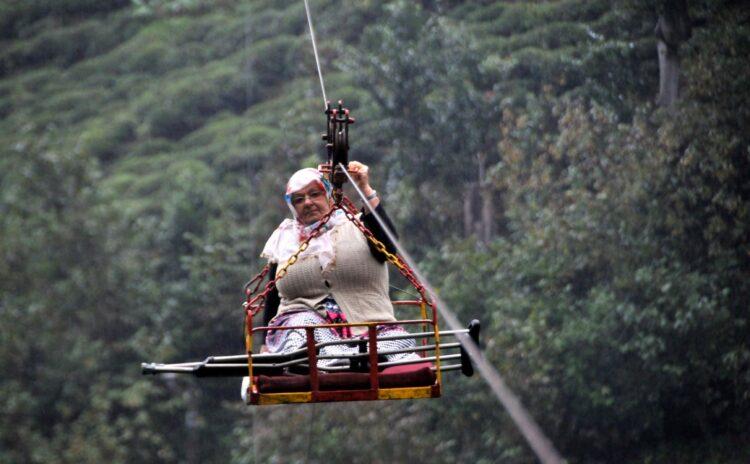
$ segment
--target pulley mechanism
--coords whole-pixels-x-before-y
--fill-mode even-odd
[[[333,198],[336,204],[340,204],[343,197],[343,184],[347,179],[346,173],[342,169],[341,165],[348,168],[348,152],[349,148],[348,137],[348,127],[356,121],[351,117],[348,109],[343,107],[343,103],[340,99],[336,108],[332,107],[330,101],[327,102],[325,111],[327,122],[327,132],[322,135],[322,140],[326,142],[327,158],[327,162],[319,167],[320,171],[326,173],[333,188]]]

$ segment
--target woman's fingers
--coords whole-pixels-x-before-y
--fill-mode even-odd
[[[373,198],[370,202],[373,208],[378,206],[380,200],[373,194],[376,194],[375,190],[369,185],[369,167],[366,165],[357,161],[350,161],[348,165],[348,170],[352,175],[352,179],[362,191],[362,192],[366,197],[373,196]]]
[[[353,179],[359,184],[361,183],[366,184],[369,178],[369,167],[357,161],[351,161],[348,165],[349,170],[352,174]]]
[[[349,170],[357,173],[361,172],[363,169],[368,167],[357,161],[350,161],[348,165]]]

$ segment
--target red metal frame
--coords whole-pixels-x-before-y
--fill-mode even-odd
[[[307,353],[309,372],[310,391],[290,393],[262,393],[258,390],[257,379],[253,374],[252,361],[252,352],[248,353],[248,365],[250,380],[248,391],[248,404],[266,404],[265,399],[272,398],[268,403],[308,402],[364,401],[386,399],[431,398],[441,397],[441,378],[438,359],[437,363],[438,367],[434,384],[426,387],[411,387],[380,389],[377,344],[377,327],[388,325],[421,325],[424,332],[428,326],[432,326],[436,348],[434,348],[439,359],[439,336],[436,310],[430,305],[432,312],[432,319],[415,319],[387,322],[332,324],[324,324],[313,326],[253,327],[251,317],[247,322],[248,335],[252,337],[255,333],[266,332],[273,330],[305,330],[307,339]],[[369,389],[351,390],[328,390],[324,391],[320,389],[320,372],[317,366],[317,355],[314,339],[314,329],[319,328],[336,328],[345,327],[367,327],[367,335],[369,358]],[[402,300],[393,302],[394,306],[418,305],[425,309],[420,300]],[[425,338],[422,344],[427,344]],[[421,352],[422,357],[427,353]]]

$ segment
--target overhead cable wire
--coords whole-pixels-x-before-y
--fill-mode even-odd
[[[307,18],[314,55],[319,79],[324,101],[324,108],[328,107],[327,106],[328,100],[326,94],[323,77],[321,69],[314,31],[311,16],[308,0],[304,0],[304,4]]]
[[[543,464],[562,464],[564,460],[554,446],[497,371],[484,356],[475,342],[466,333],[457,333],[456,337],[469,355],[480,374],[498,399],[508,412],[515,424],[536,455]],[[369,211],[373,215],[406,263],[410,266],[416,276],[436,302],[438,311],[451,330],[461,330],[462,327],[455,315],[438,295],[416,266],[414,261],[401,245],[382,218],[374,209],[349,174],[344,166],[340,164],[342,169]],[[328,102],[324,84],[308,0],[304,0],[305,8],[316,65],[325,107]]]
[[[514,393],[507,385],[496,369],[486,358],[480,350],[477,344],[465,333],[457,333],[456,337],[469,355],[480,374],[498,399],[508,412],[515,424],[539,459],[544,464],[562,464],[564,461],[552,443],[545,435],[539,426]],[[456,316],[439,296],[429,282],[420,272],[411,256],[407,253],[378,212],[373,207],[353,180],[344,166],[339,164],[368,210],[375,218],[406,264],[410,266],[415,275],[435,301],[438,311],[442,318],[452,330],[460,330],[462,327]]]

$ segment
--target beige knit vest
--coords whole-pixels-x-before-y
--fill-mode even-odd
[[[388,292],[388,275],[386,265],[378,262],[372,255],[367,244],[367,240],[352,222],[347,221],[330,230],[335,256],[334,260],[324,271],[321,267],[317,256],[304,256],[288,268],[288,273],[276,283],[281,299],[278,314],[296,308],[303,307],[317,310],[326,297],[332,296],[341,308],[349,322],[396,321]],[[359,334],[362,329],[354,331]]]

